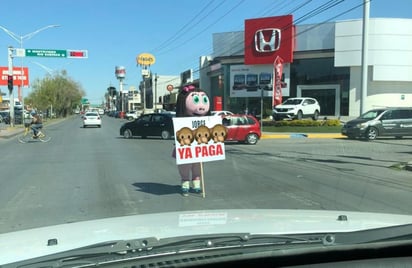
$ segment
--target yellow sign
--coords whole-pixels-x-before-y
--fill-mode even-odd
[[[136,59],[137,60],[137,64],[145,66],[149,66],[155,63],[155,59],[154,55],[153,55],[149,53],[142,53],[138,55]]]

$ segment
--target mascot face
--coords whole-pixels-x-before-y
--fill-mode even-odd
[[[208,97],[206,93],[201,91],[197,92],[198,91],[194,91],[189,93],[185,100],[186,114],[189,116],[203,116],[207,114],[210,108],[210,102]]]

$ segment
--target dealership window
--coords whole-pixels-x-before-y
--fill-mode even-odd
[[[349,87],[350,71],[348,67],[334,67],[334,58],[315,58],[313,59],[295,59],[291,65],[291,80],[290,97],[297,96],[297,87],[303,85],[315,85],[336,84],[340,85],[340,115],[348,115],[349,107],[349,101],[348,97]],[[320,89],[318,90],[311,90],[310,92],[306,92],[306,97],[313,97],[319,100],[322,111],[334,110],[335,100],[334,93],[326,89]]]

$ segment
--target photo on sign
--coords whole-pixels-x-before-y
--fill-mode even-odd
[[[273,65],[268,65],[232,65],[230,68],[230,97],[273,97]],[[283,65],[282,82],[282,96],[290,96],[290,63],[284,63]]]
[[[220,117],[212,116],[204,116],[200,117],[183,117],[173,118],[173,123],[174,129],[176,162],[178,165],[191,163],[215,161],[225,159],[225,146],[224,142],[227,134],[227,129],[222,124],[222,120]]]

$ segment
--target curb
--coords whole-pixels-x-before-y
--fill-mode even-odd
[[[273,134],[266,133],[262,134],[261,139],[280,139],[299,138],[326,138],[333,139],[342,138],[346,138],[346,136],[344,136],[339,133],[279,133]]]

